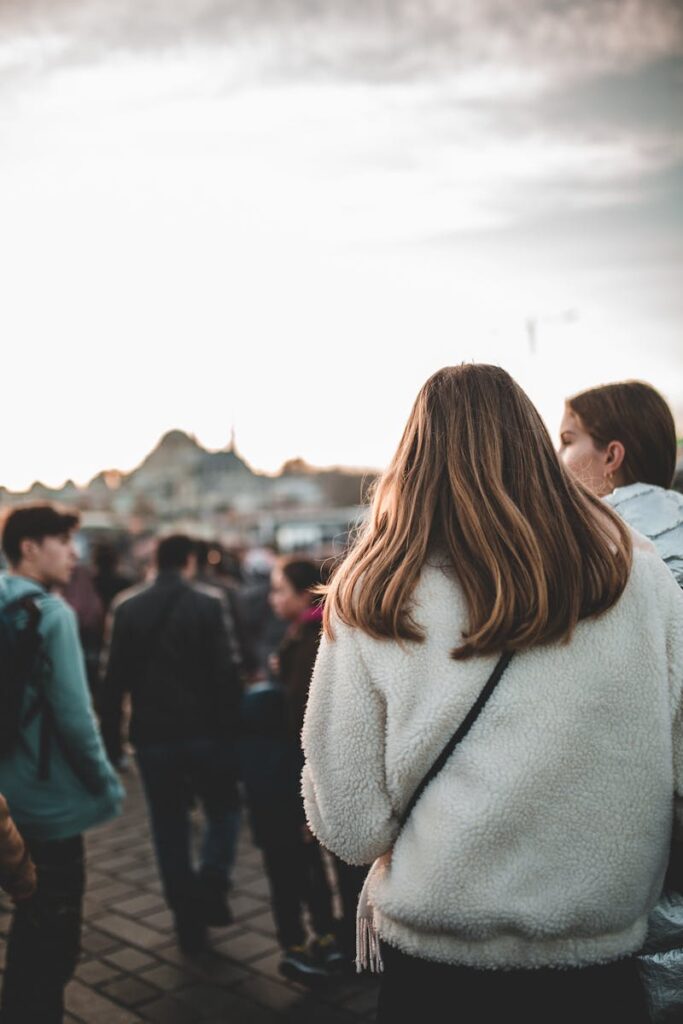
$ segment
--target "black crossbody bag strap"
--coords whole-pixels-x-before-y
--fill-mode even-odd
[[[441,770],[449,759],[454,749],[466,736],[478,718],[508,666],[513,656],[513,652],[505,652],[498,661],[476,701],[449,741],[415,790],[400,820],[402,829],[415,806],[425,789]]]
[[[24,611],[28,618],[26,629],[37,641],[31,661],[24,666],[26,673],[26,683],[30,677],[34,676],[37,689],[36,699],[24,715],[20,724],[22,729],[26,728],[42,710],[43,716],[40,729],[38,759],[38,777],[42,782],[49,778],[50,737],[51,723],[44,712],[47,704],[43,689],[42,674],[43,666],[40,662],[42,651],[39,630],[42,614],[36,603],[36,598],[43,592],[28,594],[14,600],[5,607],[17,607]]]

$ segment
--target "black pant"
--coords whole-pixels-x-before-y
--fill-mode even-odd
[[[649,1019],[635,961],[629,959],[578,969],[553,969],[484,971],[462,966],[441,964],[408,956],[382,942],[384,966],[378,1006],[377,1024],[394,1024],[421,1019],[436,1024],[492,1024],[521,1021],[525,1024],[648,1024]]]
[[[31,898],[16,905],[8,939],[6,965],[2,998],[2,1024],[60,1024],[63,1018],[63,1000],[64,988],[74,972],[79,956],[82,919],[82,903],[85,881],[83,837],[77,836],[62,840],[29,841],[28,845],[37,870],[37,890]]]
[[[277,834],[263,838],[262,852],[271,890],[272,907],[279,943],[284,947],[302,944],[306,939],[302,921],[302,904],[307,905],[314,931],[320,936],[333,932],[334,926],[331,890],[325,871],[321,847],[317,841],[304,842],[302,836],[302,822],[295,820],[287,827],[280,830]]]
[[[348,864],[333,855],[342,907],[342,920],[338,923],[337,932],[340,945],[343,951],[352,961],[356,958],[356,915],[359,896],[369,868],[365,866],[356,866]]]
[[[236,760],[233,744],[228,740],[217,740],[210,738],[189,738],[138,746],[136,754],[150,815],[156,854],[167,902],[175,910],[193,904],[196,880],[191,853],[190,804],[195,797],[201,801],[206,820],[200,858],[202,870],[210,871],[227,887],[235,856],[240,823]]]

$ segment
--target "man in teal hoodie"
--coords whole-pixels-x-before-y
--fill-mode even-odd
[[[67,583],[78,560],[72,536],[79,518],[45,505],[16,508],[6,519],[2,535],[2,548],[11,569],[0,577],[0,613],[16,626],[17,633],[34,628],[38,654],[24,683],[16,740],[0,752],[0,787],[36,864],[38,883],[35,895],[16,906],[8,942],[1,1017],[2,1024],[62,1024],[64,987],[72,975],[79,955],[85,873],[82,832],[119,814],[124,792],[106,757],[93,712],[74,612],[52,589]]]

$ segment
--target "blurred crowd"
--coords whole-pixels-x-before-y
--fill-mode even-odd
[[[239,832],[246,813],[268,877],[284,976],[312,986],[352,969],[355,947],[355,907],[365,873],[324,851],[307,828],[299,786],[303,760],[299,736],[321,631],[326,562],[300,554],[283,558],[267,547],[238,553],[178,533],[160,538],[140,556],[124,536],[115,544],[78,533],[78,517],[46,505],[16,509],[6,519],[3,536],[5,555],[14,571],[0,578],[8,661],[14,668],[2,685],[25,687],[27,676],[36,681],[36,710],[25,715],[21,696],[2,751],[0,788],[20,811],[22,833],[30,837],[25,849],[17,832],[7,836],[12,875],[0,880],[18,901],[8,945],[3,1020],[62,1020],[62,991],[78,957],[85,875],[83,831],[121,811],[124,795],[119,779],[135,767],[144,787],[161,880],[181,951],[190,956],[206,948],[211,930],[232,923],[229,895]],[[45,969],[41,986],[32,985],[37,949]],[[1,804],[0,823],[14,829],[6,804]],[[42,647],[50,664],[31,660]],[[14,638],[20,637],[27,649],[13,649]]]

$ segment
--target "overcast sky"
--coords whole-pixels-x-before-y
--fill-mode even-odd
[[[390,457],[415,394],[425,378],[441,365],[472,359],[501,363],[523,383],[555,433],[565,395],[594,384],[634,376],[654,382],[673,404],[683,433],[682,147],[683,5],[663,0],[506,0],[154,0],[1,0],[0,7],[0,323],[2,346],[0,483],[16,488],[73,477],[82,484],[101,468],[131,469],[167,429],[180,426],[211,448],[225,445],[234,422],[239,447],[254,467],[274,471],[286,458],[300,455],[315,463],[383,466]],[[535,319],[535,347],[529,340],[528,320]]]

